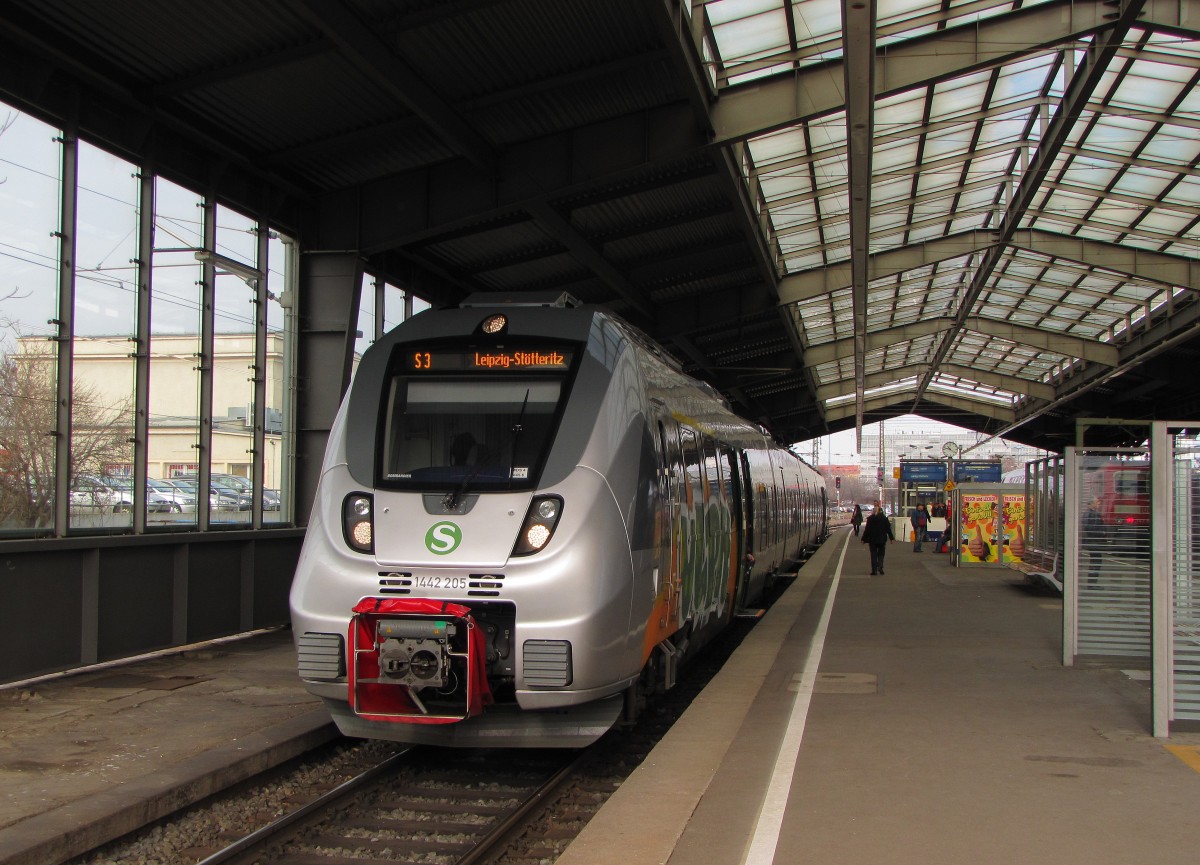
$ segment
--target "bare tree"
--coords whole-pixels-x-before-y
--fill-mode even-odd
[[[8,352],[0,355],[0,526],[12,528],[45,528],[53,525],[57,411],[55,368],[52,355]],[[127,442],[132,432],[128,406],[104,406],[95,386],[77,382],[73,393],[74,411],[69,462],[71,478],[84,474],[101,474],[109,464],[126,461],[128,450]]]

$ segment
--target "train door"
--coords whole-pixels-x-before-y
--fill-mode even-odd
[[[683,614],[685,618],[696,615],[699,597],[698,579],[703,574],[703,532],[701,522],[705,503],[704,478],[698,434],[688,426],[680,426],[679,431],[683,469],[686,478],[683,484],[680,545],[682,557],[681,568]]]
[[[661,626],[670,631],[681,623],[680,609],[681,605],[682,581],[681,545],[682,537],[681,521],[684,491],[686,485],[676,427],[672,423],[670,428],[661,420],[658,425],[662,503],[659,519],[665,523],[663,529],[667,544],[667,549],[663,558],[663,588],[665,595],[665,610]]]
[[[721,453],[726,469],[728,495],[731,518],[731,569],[732,575],[730,593],[734,610],[742,609],[745,605],[748,579],[747,514],[749,500],[742,471],[744,453],[733,450],[726,446],[721,446]]]
[[[745,451],[738,451],[738,457],[739,475],[741,483],[741,500],[744,505],[744,554],[748,561],[752,561],[756,551],[755,534],[755,493],[750,468],[748,456]]]

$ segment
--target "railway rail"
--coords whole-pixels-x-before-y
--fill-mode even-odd
[[[255,862],[294,865],[341,865],[349,860],[359,863],[384,862],[443,863],[461,865],[480,862],[577,768],[579,758],[569,753],[519,753],[461,754],[407,749],[347,781],[312,802],[233,843],[201,861],[200,865]]]
[[[244,862],[319,863],[323,865],[363,865],[372,861],[440,863],[485,862],[503,865],[542,865],[552,863],[612,793],[643,760],[752,628],[755,620],[741,619],[683,668],[677,686],[651,701],[634,725],[614,730],[589,748],[532,750],[411,748],[384,741],[344,740],[148,827],[71,861],[71,865],[121,865],[154,861],[169,865],[213,865]],[[767,595],[767,606],[786,584],[780,580]]]

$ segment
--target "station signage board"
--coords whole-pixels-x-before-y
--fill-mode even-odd
[[[945,462],[939,461],[908,461],[902,460],[900,466],[900,481],[910,483],[944,483],[947,479],[947,467]]]
[[[999,483],[1002,478],[1001,462],[990,460],[973,460],[955,461],[954,468],[954,479],[957,483],[970,482]]]

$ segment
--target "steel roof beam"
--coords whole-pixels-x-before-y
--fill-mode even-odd
[[[330,39],[347,59],[391,96],[417,114],[447,145],[488,175],[497,173],[498,156],[492,145],[477,133],[474,127],[458,115],[418,74],[342,3],[325,0],[300,0],[299,6],[308,19]]]
[[[1170,286],[1177,286],[1200,291],[1200,262],[1192,258],[1033,229],[1020,229],[1012,233],[1010,246],[1070,261],[1088,268],[1097,268],[1145,281]]]
[[[865,390],[865,360],[867,340],[867,287],[869,279],[869,243],[871,220],[872,170],[875,90],[876,0],[842,0],[843,42],[845,54],[843,67],[846,98],[846,138],[849,162],[847,175],[849,196],[848,209],[854,355],[854,374],[857,432],[860,437],[863,421],[863,397]]]
[[[1094,2],[1066,2],[1045,4],[945,30],[929,36],[887,46],[875,58],[875,76],[880,97],[1004,64],[1034,52],[1084,38],[1111,26],[1112,6],[1101,0]],[[830,73],[843,64],[839,59],[753,82],[753,86],[723,92],[710,111],[717,145],[746,139],[844,109],[846,103],[843,76]]]
[[[947,317],[925,319],[914,323],[868,332],[865,336],[865,351],[869,352],[888,347],[897,343],[945,331],[952,326],[953,320]],[[805,350],[804,359],[806,366],[810,367],[854,357],[855,338],[851,337],[808,346]]]
[[[1004,423],[1013,422],[1017,417],[1013,409],[985,400],[975,400],[962,395],[951,395],[939,391],[931,394],[925,398],[930,402],[984,417]],[[893,393],[870,398],[865,401],[865,411],[870,412],[882,411],[907,405],[914,388],[907,388]],[[854,406],[848,403],[843,406],[826,407],[825,412],[825,420],[831,422],[846,419],[854,416]]]
[[[868,280],[872,281],[910,270],[981,251],[997,243],[995,231],[975,230],[928,241],[870,256]],[[817,268],[791,275],[780,280],[779,291],[781,303],[795,303],[850,287],[850,268],[846,263],[829,267]]]
[[[1144,0],[1121,0],[1121,5],[1111,28],[1097,35],[1084,56],[1083,63],[1069,81],[1063,98],[1047,128],[1034,158],[1023,175],[998,226],[998,239],[1005,245],[1013,236],[1040,189],[1080,115],[1086,108],[1094,92],[1108,71],[1110,62],[1145,6]],[[961,299],[955,325],[966,325],[978,299],[987,286],[1003,255],[1002,244],[988,249],[971,283]],[[954,340],[946,337],[931,358],[931,367],[918,388],[914,406],[919,402],[925,390],[929,386],[938,367],[951,350]],[[1093,359],[1080,350],[1073,353],[1078,357]],[[1036,345],[1027,338],[1015,341]],[[1114,361],[1104,362],[1108,367],[1117,365]]]
[[[527,210],[545,232],[564,246],[572,257],[602,280],[640,314],[651,321],[655,320],[653,308],[636,288],[597,250],[579,234],[565,217],[545,202],[532,202],[527,205]]]
[[[952,364],[943,364],[940,373],[1002,390],[1018,395],[1047,401],[1055,398],[1056,392],[1053,386],[1023,378],[980,369]],[[926,370],[925,364],[910,364],[898,368],[867,374],[865,383],[868,389],[881,387],[893,382],[920,375]],[[824,401],[845,395],[846,391],[844,384],[850,379],[841,379],[836,382],[823,384],[817,388],[816,396],[819,401]]]
[[[897,343],[947,331],[975,331],[993,339],[998,338],[1044,351],[1085,360],[1107,366],[1116,366],[1119,362],[1119,350],[1116,346],[1055,331],[1042,330],[982,316],[975,316],[960,320],[949,317],[928,318],[917,322],[866,333],[866,351],[870,352],[889,347]],[[806,365],[811,367],[852,357],[854,353],[854,338],[845,338],[806,347],[804,358]]]

